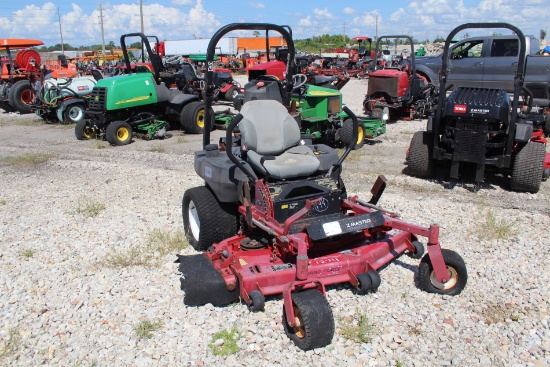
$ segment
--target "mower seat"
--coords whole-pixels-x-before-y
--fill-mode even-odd
[[[259,176],[267,176],[279,180],[310,176],[318,171],[321,163],[310,147],[299,145],[301,138],[300,130],[296,121],[282,104],[273,100],[253,100],[244,104],[240,112],[243,118],[239,124],[239,128],[242,134],[241,143],[247,150],[247,161]]]

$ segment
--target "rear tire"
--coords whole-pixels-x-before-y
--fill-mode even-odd
[[[532,142],[530,141],[523,147],[515,157],[514,162],[511,180],[511,189],[515,191],[529,192],[534,193],[539,191],[542,179],[543,179],[546,144],[542,143]]]
[[[202,134],[204,130],[206,121],[205,120],[205,116],[204,103],[199,101],[193,101],[183,107],[180,117],[181,128],[187,133],[192,134]],[[211,122],[211,128],[215,127],[214,126],[214,113],[213,109],[210,110]]]
[[[182,211],[184,231],[192,247],[198,251],[205,251],[210,246],[236,234],[237,230],[237,217],[238,213],[236,204],[219,202],[212,191],[207,186],[200,186],[185,191],[182,202]]]
[[[90,126],[87,120],[81,120],[76,124],[75,129],[75,135],[78,141],[79,140],[87,140],[95,138],[97,136],[97,132],[94,128]]]
[[[347,147],[352,142],[353,138],[353,119],[346,119],[343,124],[342,128],[339,131],[339,137],[341,142]],[[360,149],[364,144],[365,136],[365,132],[364,127],[360,122],[358,125],[358,131],[357,140],[356,144],[353,149]]]
[[[327,300],[322,293],[315,289],[310,289],[300,292],[292,293],[292,301],[294,305],[295,318],[298,324],[294,327],[289,327],[284,306],[282,321],[286,335],[302,350],[309,350],[326,346],[332,342],[335,328],[333,313]]]
[[[423,178],[428,178],[433,176],[434,172],[434,161],[432,157],[433,149],[433,136],[427,132],[419,131],[414,133],[410,146],[407,159],[409,171],[411,175]]]
[[[225,93],[225,99],[228,101],[233,101],[237,94],[238,94],[239,90],[237,86],[231,86]]]
[[[85,108],[84,104],[78,103],[77,103],[70,105],[63,113],[63,118],[64,122],[69,124],[74,123],[78,123],[84,119],[85,115]]]
[[[9,101],[11,106],[17,111],[22,114],[28,114],[32,113],[30,104],[32,103],[33,95],[33,91],[32,86],[29,80],[20,80],[12,85],[9,91]]]
[[[129,144],[131,141],[133,132],[131,126],[127,123],[123,121],[113,121],[107,126],[105,135],[107,140],[111,145],[120,146]]]

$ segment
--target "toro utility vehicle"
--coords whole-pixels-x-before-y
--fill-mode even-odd
[[[85,119],[76,124],[75,131],[76,138],[80,140],[89,139],[100,133],[104,134],[108,142],[113,145],[124,145],[130,143],[134,132],[150,137],[163,137],[169,124],[179,125],[187,133],[197,134],[202,132],[205,124],[205,114],[204,105],[195,94],[186,94],[179,90],[169,88],[164,81],[171,85],[175,77],[170,73],[162,72],[163,67],[160,55],[152,51],[148,37],[141,33],[132,33],[121,36],[121,45],[128,74],[116,76],[105,79],[100,79],[92,90]],[[153,73],[145,66],[137,65],[132,69],[125,39],[139,36],[150,58],[150,62]]]
[[[78,123],[84,119],[86,107],[88,103],[88,99],[97,81],[92,77],[79,77],[77,78],[65,78],[42,80],[36,83],[34,92],[36,96],[35,102],[31,106],[32,110],[49,122],[53,118],[65,123]]]
[[[0,59],[1,74],[0,79],[0,107],[8,112],[16,111],[23,114],[32,112],[30,105],[33,100],[33,83],[40,79],[41,73],[40,67],[41,63],[40,55],[35,51],[26,48],[43,45],[43,42],[39,40],[17,39],[8,38],[6,39],[0,39],[0,50],[7,52],[7,58]],[[20,50],[17,54],[14,61],[12,53],[15,50]]]
[[[340,158],[334,149],[322,144],[302,146],[300,130],[285,106],[290,102],[292,90],[293,40],[284,27],[271,24],[235,23],[223,27],[214,34],[208,47],[206,85],[211,85],[213,74],[211,68],[216,42],[226,33],[239,29],[261,30],[270,29],[280,32],[289,46],[289,63],[281,94],[282,103],[272,99],[247,101],[226,130],[226,150],[210,142],[210,129],[204,128],[203,149],[195,153],[195,172],[205,180],[205,185],[186,190],[182,204],[184,228],[193,247],[205,253],[178,257],[185,305],[199,306],[209,303],[220,307],[242,299],[251,311],[263,311],[267,296],[283,294],[282,322],[286,334],[299,348],[306,350],[323,347],[331,343],[335,329],[334,318],[325,294],[328,285],[350,283],[360,293],[376,290],[382,281],[377,271],[403,253],[419,259],[419,287],[428,292],[449,295],[458,295],[467,284],[467,270],[463,259],[454,251],[440,248],[438,225],[423,227],[400,220],[397,215],[376,205],[386,184],[382,175],[373,188],[373,197],[368,203],[354,196],[348,197],[341,175],[343,163],[355,144],[355,138]],[[206,98],[207,116],[213,99],[212,90],[207,88]],[[353,134],[356,139],[358,128],[357,118],[346,108],[353,122]],[[233,147],[233,135],[239,127],[240,145]],[[418,236],[427,237],[427,254],[422,257],[425,248],[418,240]]]
[[[429,116],[427,130],[416,132],[411,141],[407,157],[409,171],[412,175],[425,178],[432,177],[437,163],[442,162],[450,162],[450,178],[456,180],[459,176],[459,168],[462,163],[475,165],[475,183],[483,182],[486,166],[492,166],[503,173],[511,175],[510,186],[512,190],[535,193],[539,191],[542,180],[550,176],[550,154],[545,152],[547,141],[543,136],[543,128],[546,117],[543,109],[533,107],[533,96],[530,90],[523,86],[525,69],[526,42],[522,32],[515,26],[505,23],[469,23],[456,27],[446,39],[443,54],[441,70],[439,75],[440,91],[434,116]],[[514,93],[512,97],[504,90],[495,88],[465,87],[456,88],[447,97],[445,92],[447,79],[449,72],[449,47],[453,38],[458,32],[471,28],[502,28],[511,30],[518,37],[520,44],[519,60],[514,80]],[[524,105],[520,107],[520,98]]]
[[[425,78],[416,73],[414,53],[414,44],[411,36],[401,35],[394,36],[382,36],[377,40],[375,53],[378,55],[381,40],[386,39],[408,39],[411,49],[410,56],[401,60],[396,67],[387,67],[377,70],[375,63],[371,63],[369,74],[368,90],[363,104],[365,113],[369,114],[373,110],[378,107],[388,107],[390,112],[390,120],[396,120],[400,118],[411,119],[418,118],[422,118],[431,111],[436,100],[436,89],[434,85],[427,82]]]

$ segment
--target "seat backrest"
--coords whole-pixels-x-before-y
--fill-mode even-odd
[[[279,102],[272,100],[253,100],[244,104],[240,112],[243,118],[239,124],[239,128],[242,134],[241,142],[248,150],[252,150],[261,155],[278,155],[290,148],[297,145],[301,138],[300,130],[296,121],[288,112],[286,108]]]

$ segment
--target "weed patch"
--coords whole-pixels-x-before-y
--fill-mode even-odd
[[[148,151],[156,153],[163,153],[166,151],[166,147],[164,145],[160,144],[156,143],[158,144],[153,144],[148,150]]]
[[[5,165],[17,167],[22,168],[29,167],[37,165],[44,163],[48,161],[52,158],[52,155],[47,153],[28,153],[26,154],[17,156],[3,157],[1,158],[0,162]]]
[[[237,343],[240,338],[240,333],[234,325],[230,330],[223,330],[213,335],[211,341],[208,345],[211,349],[214,355],[219,355],[224,356],[236,353],[240,349]]]
[[[339,321],[340,325],[340,334],[345,338],[356,342],[363,343],[367,343],[371,341],[375,328],[375,324],[370,321],[366,315],[364,311],[357,309],[354,315],[341,318]]]
[[[34,249],[28,248],[21,252],[22,256],[26,259],[24,260],[30,260],[28,259],[32,258],[35,253]]]
[[[12,356],[18,352],[21,346],[21,338],[18,327],[14,327],[9,329],[7,335],[3,340],[1,344],[0,355],[0,362],[5,358]]]
[[[153,335],[153,333],[162,327],[162,322],[158,320],[156,321],[144,320],[135,325],[134,328],[139,339],[151,339]]]
[[[98,215],[101,211],[105,209],[105,205],[97,200],[85,197],[83,197],[78,200],[77,207],[72,211],[68,213],[74,215],[78,214],[87,217],[93,217]]]
[[[512,221],[505,219],[498,219],[494,213],[490,209],[487,213],[485,222],[486,223],[482,224],[481,233],[482,237],[496,239],[501,239],[510,237],[516,230],[516,226]]]

